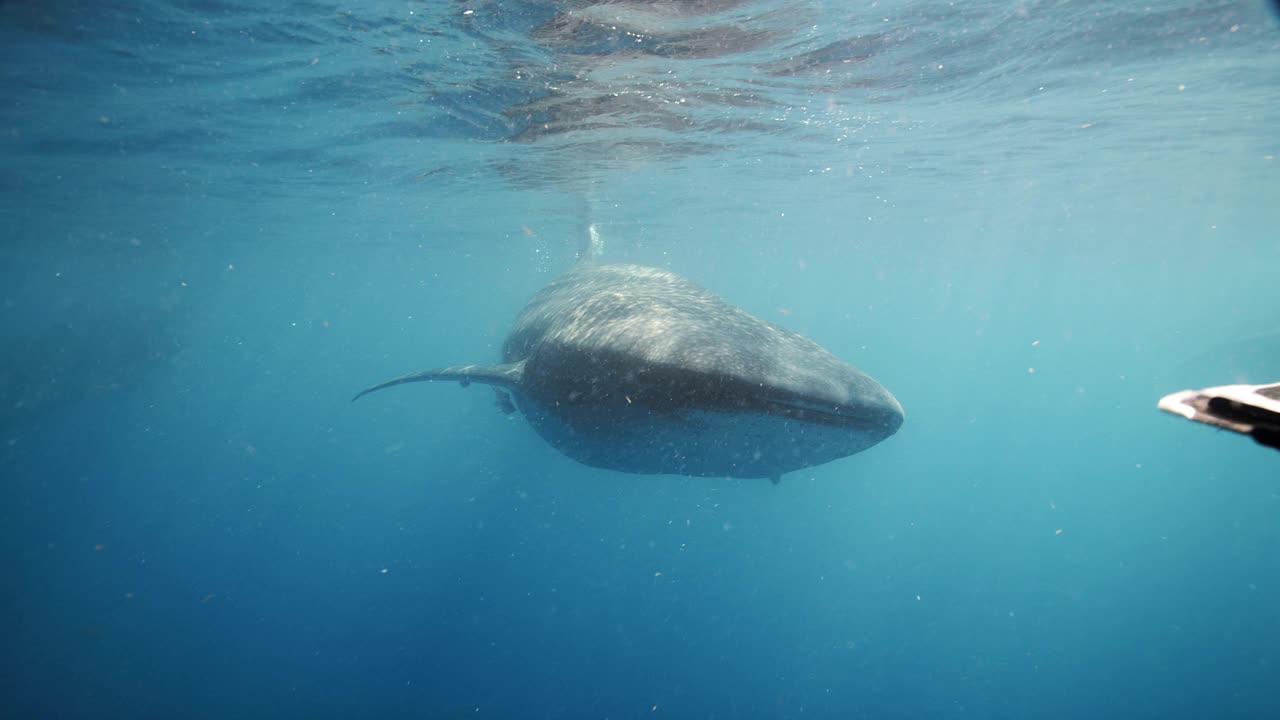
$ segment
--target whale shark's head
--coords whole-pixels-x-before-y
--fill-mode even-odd
[[[715,428],[723,440],[706,448],[714,462],[724,464],[723,452],[736,456],[734,461],[741,476],[777,477],[783,473],[821,464],[866,450],[896,433],[904,421],[903,407],[889,391],[874,379],[815,346],[809,363],[785,363],[763,378],[719,378],[714,381],[727,402],[707,403],[697,415],[701,427]]]
[[[843,362],[836,367],[824,362],[819,368],[796,368],[787,376],[760,383],[757,391],[745,393],[752,404],[770,414],[806,423],[829,426],[865,436],[869,446],[894,434],[904,422],[904,411],[897,399],[877,381]]]

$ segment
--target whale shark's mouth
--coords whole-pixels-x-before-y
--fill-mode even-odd
[[[795,397],[794,398],[778,399],[761,398],[759,407],[750,409],[762,410],[768,414],[803,422],[842,427],[861,430],[876,429],[896,430],[902,421],[901,411],[887,406],[881,407],[874,405],[843,405],[835,403]]]

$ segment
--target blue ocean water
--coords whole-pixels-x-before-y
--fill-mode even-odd
[[[888,1],[844,4],[820,0],[327,2],[9,0],[0,4],[0,339],[0,533],[5,563],[0,701],[3,717],[1044,718],[1280,717],[1280,456],[1247,440],[1158,413],[1156,399],[1179,388],[1280,379],[1280,22],[1264,2]],[[868,452],[770,482],[625,475],[576,465],[547,446],[481,388],[418,384],[349,404],[357,389],[420,367],[497,361],[508,325],[530,295],[570,265],[586,224],[600,227],[611,257],[676,270],[759,316],[806,334],[886,384],[907,410],[902,431]]]

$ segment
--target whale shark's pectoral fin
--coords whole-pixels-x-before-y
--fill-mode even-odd
[[[782,478],[782,474],[777,474],[770,476],[770,482],[775,486],[780,484]]]
[[[407,374],[365,389],[352,398],[352,402],[367,394],[389,387],[400,384],[441,380],[458,382],[465,387],[474,382],[491,385],[496,387],[513,389],[519,386],[522,379],[525,362],[522,360],[516,363],[495,365],[469,365],[430,369]]]
[[[495,404],[500,411],[508,415],[514,413],[517,409],[508,393],[496,387],[494,388],[495,400]]]

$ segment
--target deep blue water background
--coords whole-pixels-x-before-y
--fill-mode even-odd
[[[1280,372],[1280,23],[1258,2],[1074,3],[728,3],[714,16],[683,17],[669,4],[441,3],[30,2],[0,2],[0,338],[0,465],[5,569],[0,694],[4,717],[1008,717],[1278,717],[1280,705],[1280,457],[1241,438],[1162,415],[1155,399],[1181,387],[1275,380]],[[418,367],[496,360],[506,328],[528,296],[568,265],[586,221],[600,222],[612,256],[677,270],[760,316],[807,334],[886,384],[907,408],[903,430],[867,453],[769,482],[629,476],[578,466],[542,444],[520,418],[497,413],[485,389],[417,385],[348,404],[356,389]],[[703,24],[754,39],[740,52],[687,40]],[[546,23],[567,6],[596,23],[574,35]]]

